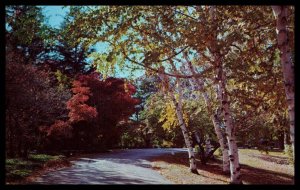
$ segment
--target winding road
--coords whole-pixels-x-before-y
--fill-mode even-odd
[[[156,171],[151,168],[151,163],[146,159],[156,156],[178,152],[187,151],[186,149],[176,148],[162,149],[141,149],[119,150],[114,150],[108,153],[103,153],[81,158],[72,162],[72,166],[68,168],[64,168],[46,173],[36,179],[34,184],[172,184],[172,182],[167,180]]]

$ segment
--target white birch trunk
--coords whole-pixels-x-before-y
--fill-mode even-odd
[[[172,100],[176,110],[176,114],[179,122],[180,127],[182,131],[186,146],[188,150],[189,158],[190,170],[193,174],[194,173],[198,174],[196,163],[195,156],[192,145],[191,139],[190,139],[186,125],[186,123],[184,122],[182,106],[182,91],[181,86],[182,85],[178,84],[178,88],[179,94],[179,99],[177,103],[177,101],[173,90],[171,89],[168,90],[170,94],[170,96]],[[162,80],[164,84],[169,81],[165,75],[159,74],[160,79]],[[177,78],[177,83],[178,83],[178,79]]]
[[[217,64],[218,70],[217,68],[218,74],[218,86],[220,91],[222,95],[221,102],[222,107],[222,111],[224,118],[225,128],[228,145],[229,151],[230,170],[231,178],[231,183],[234,184],[242,184],[241,176],[240,171],[239,157],[238,152],[238,148],[236,142],[234,127],[233,121],[231,117],[230,104],[226,91],[225,86],[226,88],[226,81],[221,62],[218,61],[219,60],[220,60],[217,55],[217,60]]]
[[[288,7],[286,6],[272,6],[273,12],[277,21],[277,39],[278,47],[281,52],[281,61],[284,80],[284,83],[286,98],[288,106],[289,117],[290,125],[290,140],[292,145],[293,155],[293,159],[294,157],[294,135],[295,121],[294,123],[295,118],[294,101],[295,101],[294,92],[294,68],[292,63],[292,59],[291,52],[289,46],[288,40],[287,21],[287,15]]]
[[[214,56],[214,65],[215,65],[217,69],[215,70],[217,71],[216,80],[219,91],[221,95],[221,106],[224,119],[225,128],[228,145],[229,151],[230,170],[231,178],[230,176],[231,184],[242,184],[242,182],[240,172],[239,158],[234,129],[234,126],[233,121],[231,117],[230,104],[226,91],[226,80],[224,72],[220,55],[218,53],[217,43],[218,29],[218,25],[216,17],[216,6],[211,6],[210,12],[212,20],[214,21],[213,23],[215,26],[215,36],[210,48],[211,48],[213,56]]]
[[[197,89],[201,92],[205,102],[207,110],[211,116],[211,118],[213,122],[214,129],[218,139],[222,153],[223,169],[224,172],[226,173],[230,171],[229,157],[228,154],[228,145],[226,140],[225,140],[220,127],[221,125],[218,118],[220,118],[220,115],[214,114],[211,109],[212,108],[211,101],[204,87],[204,82],[199,78],[194,78],[193,82],[195,85],[196,83],[198,88]],[[184,58],[187,60],[189,72],[193,74],[193,75],[196,74],[195,70],[191,62],[188,61],[187,57]]]
[[[189,155],[190,167],[190,171],[193,173],[197,173],[197,170],[195,156],[193,150],[192,144],[190,138],[188,134],[187,128],[183,118],[181,101],[182,101],[180,96],[178,102],[176,100],[175,96],[172,91],[171,93],[171,97],[174,104],[176,108],[176,113],[178,118],[179,124],[180,126],[184,137],[185,143],[187,147]]]

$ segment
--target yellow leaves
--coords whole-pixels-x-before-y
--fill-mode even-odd
[[[178,125],[178,120],[176,114],[175,108],[173,104],[171,102],[168,102],[167,104],[166,102],[166,106],[161,115],[160,121],[162,121],[166,119],[166,122],[162,125],[163,129],[168,130],[170,130],[176,126],[177,123]]]
[[[262,68],[258,65],[254,64],[256,65],[251,65],[249,69],[250,72],[260,72],[258,73],[263,72]]]
[[[166,103],[165,107],[160,116],[159,122],[166,120],[162,126],[164,130],[172,131],[173,130],[177,127],[179,127],[178,116],[177,118],[176,110],[174,104],[170,101]],[[186,124],[187,122],[188,124],[189,119],[188,115],[185,111],[183,114],[183,118]]]
[[[114,54],[110,53],[108,55],[104,54],[102,54],[94,52],[89,55],[89,56],[93,61],[93,65],[95,65],[98,72],[102,73],[104,78],[105,78],[109,75],[110,75],[114,74],[116,66],[116,57]]]
[[[236,87],[236,83],[234,79],[229,79],[227,83],[227,89],[231,91],[235,89],[236,89],[237,85]]]

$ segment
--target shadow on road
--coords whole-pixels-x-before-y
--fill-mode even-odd
[[[85,156],[73,161],[73,166],[71,167],[47,173],[37,178],[35,184],[170,184],[173,183],[167,180],[156,171],[151,168],[151,163],[147,159],[153,156],[161,154],[171,154],[171,150],[149,149],[144,150],[140,149],[141,150],[119,150],[112,153],[106,153],[102,154]]]
[[[120,176],[118,173],[107,171],[99,173],[97,172],[82,173],[78,173],[74,175],[74,171],[63,171],[65,172],[60,172],[58,176],[58,174],[49,174],[47,177],[47,182],[43,182],[42,184],[147,184],[151,184],[155,183],[155,181],[142,179],[135,178],[135,179],[128,177],[124,176]],[[36,184],[40,184],[38,180]]]
[[[241,165],[241,170],[243,181],[244,182],[250,184],[293,184],[293,176],[283,173],[267,170],[266,169],[256,168],[248,165],[242,164]],[[201,175],[201,170],[206,171],[212,173],[216,175],[225,176],[229,178],[230,176],[229,174],[225,174],[222,170],[222,161],[218,159],[214,159],[216,160],[211,160],[206,164],[208,165],[201,165],[201,161],[197,160],[197,165],[199,174]],[[185,153],[177,153],[174,155],[168,155],[152,158],[152,161],[161,161],[172,164],[182,165],[187,167],[188,169],[189,165],[188,160],[188,155]]]

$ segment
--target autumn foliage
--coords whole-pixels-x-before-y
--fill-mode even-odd
[[[69,114],[70,122],[75,123],[81,121],[88,121],[94,119],[97,115],[97,113],[96,108],[90,106],[85,103],[89,100],[89,96],[91,96],[90,88],[88,87],[84,87],[82,83],[78,81],[74,81],[73,84],[72,92],[74,93],[73,97],[67,102],[67,107],[70,111]]]
[[[116,126],[121,121],[126,122],[131,115],[135,112],[135,106],[139,103],[138,99],[131,97],[136,91],[134,86],[126,82],[122,79],[112,78],[108,78],[105,80],[100,80],[100,75],[96,73],[93,73],[88,75],[80,75],[73,82],[72,90],[73,94],[66,104],[67,108],[69,111],[67,121],[57,121],[47,129],[47,134],[48,138],[57,139],[52,142],[54,145],[56,141],[61,141],[61,138],[65,140],[64,142],[70,142],[64,144],[64,148],[79,149],[92,149],[114,147],[120,138],[122,130]],[[55,138],[55,136],[59,136],[60,138]]]
[[[41,126],[48,126],[52,124],[61,117],[67,116],[67,110],[65,106],[66,101],[71,97],[68,91],[59,91],[56,87],[51,85],[50,78],[50,73],[39,69],[31,65],[26,65],[22,64],[17,60],[16,60],[6,64],[5,82],[6,126],[6,143],[8,156],[26,156],[29,149],[41,149],[44,141],[41,136],[41,133],[45,128]]]

